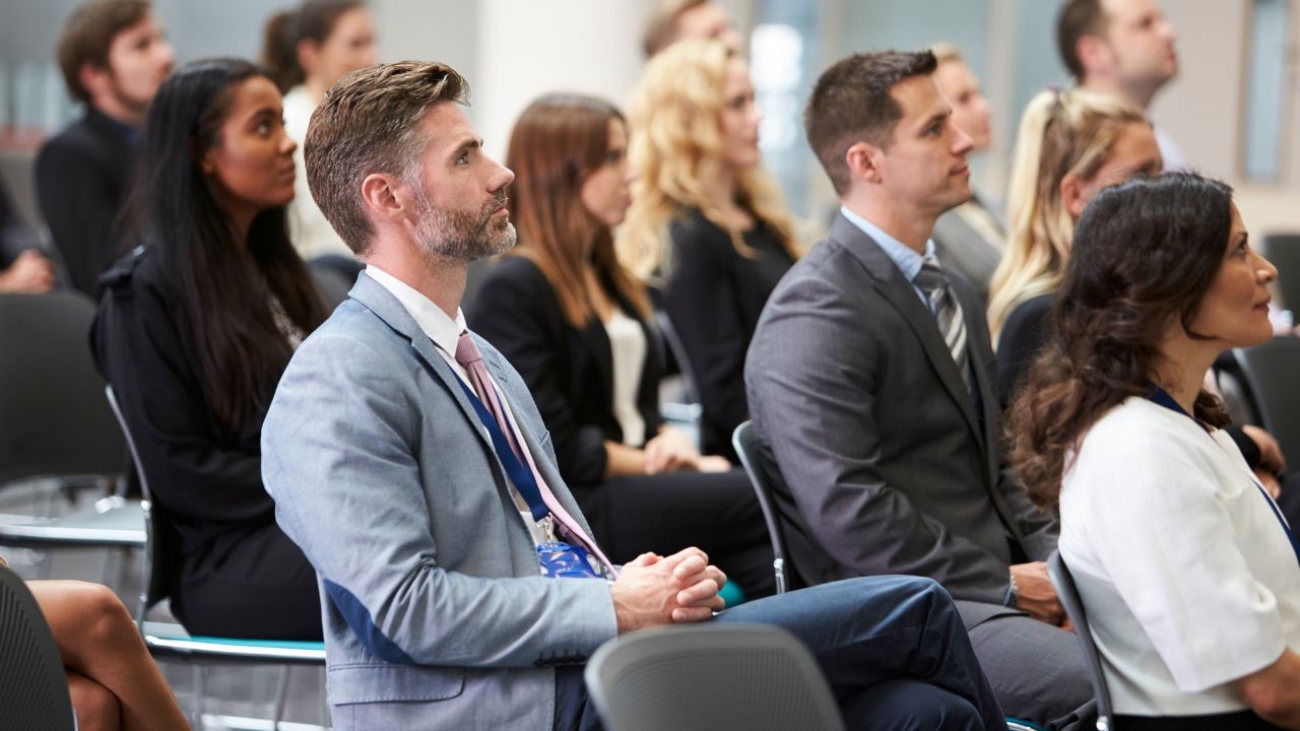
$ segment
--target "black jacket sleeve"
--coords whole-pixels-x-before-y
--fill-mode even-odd
[[[41,149],[36,162],[36,182],[38,202],[43,217],[75,288],[94,297],[98,294],[97,278],[117,259],[117,218],[121,204],[123,182],[119,174],[109,169],[109,165],[77,141],[55,138]]]

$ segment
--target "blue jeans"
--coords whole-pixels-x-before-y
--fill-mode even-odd
[[[829,681],[848,729],[1006,729],[1002,712],[980,667],[960,618],[946,590],[928,578],[885,576],[844,580],[746,603],[718,614],[713,621],[775,625],[791,633],[810,650]],[[588,705],[580,668],[563,668],[557,675],[556,729],[599,729],[595,710]]]

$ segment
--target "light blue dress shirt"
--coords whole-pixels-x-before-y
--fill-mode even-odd
[[[925,259],[935,259],[935,245],[932,239],[926,241],[926,250],[923,256],[885,232],[877,226],[849,209],[842,205],[840,211],[844,217],[877,243],[889,258],[893,261],[927,307],[933,309],[929,299],[925,292],[915,285],[915,280],[922,268]]]

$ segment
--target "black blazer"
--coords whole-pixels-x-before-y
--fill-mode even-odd
[[[659,298],[677,333],[696,382],[702,407],[701,438],[704,453],[725,456],[733,462],[737,459],[730,440],[735,428],[750,417],[743,380],[746,354],[767,299],[794,262],[774,232],[761,222],[742,237],[754,254],[748,257],[737,251],[729,233],[712,223],[697,209],[686,209],[672,223],[669,230],[673,247],[672,270]]]
[[[75,288],[97,298],[97,278],[118,259],[118,217],[127,197],[135,149],[122,125],[90,107],[83,117],[43,145],[37,157],[35,172],[39,208]]]
[[[1022,302],[1011,310],[1000,334],[997,348],[996,361],[999,398],[1004,409],[1010,404],[1020,383],[1027,375],[1033,360],[1048,341],[1049,314],[1055,298],[1055,294],[1044,294]]]
[[[257,413],[234,434],[216,424],[199,366],[197,342],[184,303],[171,276],[160,267],[157,254],[142,246],[116,264],[104,277],[106,291],[91,332],[91,343],[99,371],[114,387],[157,502],[167,511],[179,534],[187,568],[240,540],[247,532],[275,526],[274,504],[262,483],[260,457],[261,428],[275,383],[268,384],[267,402],[258,405]]]
[[[570,486],[591,486],[603,481],[607,463],[604,441],[622,442],[622,430],[613,412],[613,354],[604,325],[595,321],[578,330],[565,319],[557,294],[535,263],[523,256],[509,256],[489,270],[465,312],[468,326],[500,350],[525,380],[550,434],[561,474]],[[629,302],[615,296],[616,304],[630,317],[639,321],[646,336],[647,353],[638,388],[637,407],[646,425],[646,437],[656,434],[661,425],[658,400],[658,385],[663,372],[662,347],[657,329],[637,315]]]

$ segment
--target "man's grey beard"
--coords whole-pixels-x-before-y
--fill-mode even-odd
[[[433,206],[421,189],[417,194],[417,202],[420,212],[420,221],[417,231],[417,240],[424,253],[437,257],[470,262],[507,252],[515,245],[517,236],[514,226],[507,218],[502,226],[493,221],[492,212],[504,205],[507,199],[503,188],[482,211],[440,210]]]

